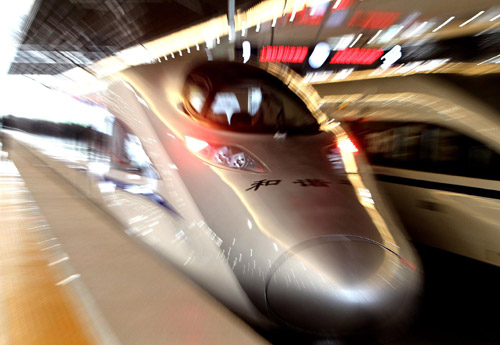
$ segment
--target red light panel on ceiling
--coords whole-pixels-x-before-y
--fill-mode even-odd
[[[302,63],[304,60],[308,52],[308,47],[304,46],[263,46],[260,53],[260,62],[272,62],[295,63]]]
[[[381,29],[386,28],[393,24],[401,13],[395,12],[369,11],[357,10],[354,14],[350,21],[348,22],[347,26],[355,26],[363,28],[370,28]]]
[[[295,18],[296,16],[295,22],[296,24],[305,25],[309,25],[313,26],[318,25],[320,24],[323,18],[325,13],[325,9],[316,9],[313,15],[312,12],[312,8],[307,8],[305,5],[304,7],[301,11],[297,12]]]
[[[302,16],[298,22],[298,24],[305,25],[316,26],[320,24],[324,17],[324,13],[322,14],[317,15],[309,16],[311,15],[306,15]]]
[[[346,49],[337,51],[330,61],[330,64],[371,64],[381,57],[385,51],[382,49],[374,49],[356,48],[351,49]]]

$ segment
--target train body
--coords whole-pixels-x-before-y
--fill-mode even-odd
[[[362,153],[352,143],[340,124],[318,120],[304,98],[291,91],[290,85],[297,79],[289,71],[272,75],[262,68],[229,62],[188,63],[184,60],[135,67],[115,75],[101,91],[87,95],[86,101],[101,109],[104,118],[98,134],[89,134],[89,156],[85,170],[95,183],[86,192],[123,224],[128,234],[139,240],[178,268],[238,315],[252,324],[264,328],[283,327],[313,334],[331,336],[383,332],[406,320],[417,303],[421,287],[420,261],[389,207],[377,191],[376,183]]]
[[[498,239],[500,232],[500,218],[497,211],[500,206],[500,104],[497,89],[498,75],[461,76],[445,75],[421,75],[346,82],[327,85],[317,85],[318,92],[323,96],[324,106],[350,125],[359,145],[364,148],[383,191],[391,199],[411,237],[419,242],[495,265],[500,266],[500,245]],[[338,110],[341,103],[345,106]]]

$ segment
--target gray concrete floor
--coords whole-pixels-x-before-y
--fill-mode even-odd
[[[110,339],[114,337],[122,344],[152,345],[171,344],[262,344],[267,342],[252,329],[192,282],[172,267],[160,260],[126,236],[118,224],[110,217],[99,209],[64,180],[25,149],[12,147],[9,157],[14,161],[42,214],[46,216],[52,232],[58,239],[62,248],[69,256],[69,262],[95,303],[97,310],[111,331]]]
[[[13,158],[34,197],[65,249],[71,255],[71,264],[78,271],[104,317],[122,344],[249,344],[266,342],[260,336],[173,268],[158,260],[146,250],[125,236],[119,225],[38,160],[26,152],[19,151],[13,153]],[[420,311],[406,333],[388,341],[366,339],[356,344],[399,345],[466,345],[470,344],[487,345],[500,344],[500,333],[498,327],[500,304],[500,268],[422,245],[416,245],[422,258],[425,277],[425,288],[422,298]],[[340,344],[334,340],[319,341],[288,332],[262,333],[266,339],[274,344]]]

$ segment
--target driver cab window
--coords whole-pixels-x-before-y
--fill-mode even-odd
[[[228,90],[223,90],[216,93],[210,108],[209,115],[213,120],[222,124],[231,125],[231,121],[234,115],[236,115],[233,123],[243,121],[252,122],[256,115],[262,103],[262,92],[260,88],[256,87],[251,87],[249,88],[235,88]]]
[[[278,130],[296,132],[305,132],[309,130],[317,130],[317,122],[302,102],[294,96],[283,91],[266,85],[251,84],[249,85],[236,85],[227,86],[215,92],[211,103],[207,110],[205,119],[222,127],[233,130],[252,132],[275,132]]]
[[[255,73],[251,73],[252,68],[248,69],[238,66],[229,65],[227,70],[223,67],[215,64],[205,67],[199,67],[199,71],[193,72],[186,79],[183,91],[185,110],[192,118],[201,124],[209,127],[232,131],[255,133],[275,133],[279,131],[294,134],[314,134],[319,132],[319,124],[302,100],[278,79],[266,74],[258,68],[253,68]]]

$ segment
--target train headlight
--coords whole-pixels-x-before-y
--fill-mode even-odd
[[[201,140],[187,136],[185,136],[185,142],[188,149],[199,158],[211,164],[221,167],[240,170],[244,170],[257,173],[262,173],[267,172],[267,170],[262,162],[261,164],[257,159],[240,147],[208,143],[202,140]]]
[[[351,140],[351,139],[347,137],[338,141],[337,146],[342,152],[351,153],[355,153],[359,151],[358,149]]]
[[[337,143],[326,148],[326,154],[327,158],[330,162],[333,169],[339,173],[344,174],[347,172],[354,172],[348,157],[360,151],[358,149],[349,137],[346,137],[342,139],[337,141]],[[347,168],[346,172],[346,164],[348,164]]]

